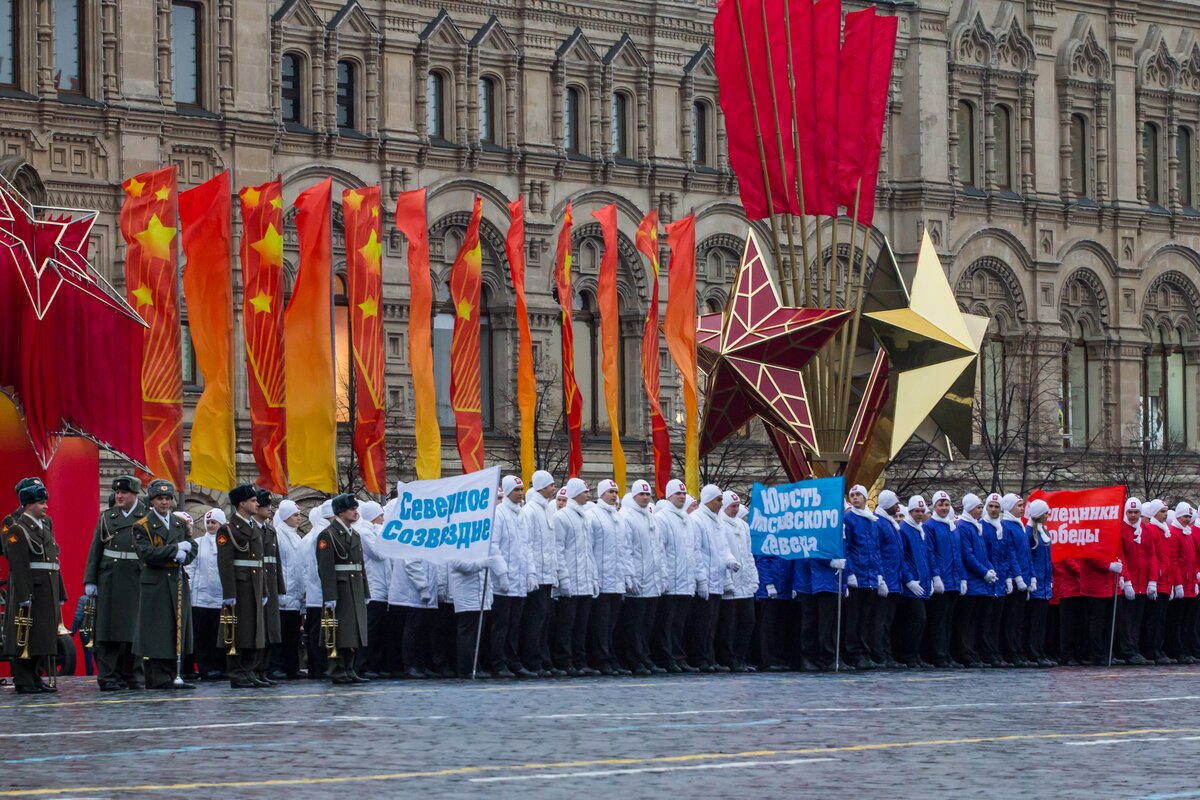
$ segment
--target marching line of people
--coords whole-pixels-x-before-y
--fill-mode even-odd
[[[92,535],[81,605],[89,604],[99,689],[192,689],[192,679],[228,680],[233,688],[259,688],[302,677],[355,685],[379,678],[470,678],[483,617],[482,675],[499,678],[802,670],[1090,665],[1118,664],[1193,663],[1200,657],[1200,536],[1193,536],[1194,508],[1128,499],[1117,559],[1053,561],[1047,503],[1013,495],[963,496],[957,515],[946,492],[901,502],[893,491],[882,491],[873,510],[862,485],[848,492],[843,529],[845,558],[792,560],[752,553],[747,508],[736,493],[707,484],[696,499],[675,479],[656,503],[650,483],[637,479],[622,498],[614,480],[599,481],[594,499],[586,482],[574,477],[559,489],[549,472],[537,471],[527,492],[518,476],[503,478],[486,560],[441,563],[388,558],[378,544],[388,508],[343,493],[303,514],[295,503],[246,484],[230,491],[230,510],[210,509],[197,536],[189,515],[174,511],[175,487],[157,479],[144,492],[136,477],[120,477]],[[55,691],[41,674],[52,673],[61,603],[66,602],[44,484],[28,478],[16,486],[20,508],[3,520],[3,550],[9,565],[4,655],[11,659],[18,693]]]

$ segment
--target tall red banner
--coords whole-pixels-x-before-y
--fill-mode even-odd
[[[126,299],[147,324],[144,336],[141,378],[143,425],[147,463],[150,474],[168,479],[177,487],[184,486],[181,337],[177,261],[177,197],[176,168],[171,167],[134,176],[121,185],[127,194],[119,216],[120,230],[127,245],[126,262]]]
[[[556,248],[555,263],[555,279],[559,302],[562,310],[561,340],[562,346],[564,413],[569,433],[569,450],[568,467],[569,477],[578,477],[583,465],[582,444],[582,400],[574,372],[574,347],[572,321],[571,248],[572,205],[568,202]]]
[[[617,272],[618,254],[617,249],[618,229],[616,205],[610,204],[592,213],[593,217],[599,221],[604,245],[597,290],[597,297],[601,320],[601,345],[602,353],[601,370],[604,380],[605,402],[609,424],[614,476],[620,493],[624,494],[626,483],[626,460],[620,440],[619,421],[620,393],[620,379],[618,365],[618,353],[620,346],[620,325],[617,286]]]
[[[666,226],[667,239],[671,254],[668,273],[668,297],[664,320],[664,330],[668,349],[682,377],[685,408],[685,481],[692,496],[699,497],[698,385],[696,347],[697,317],[695,297],[696,293],[696,258],[695,213]]]
[[[642,367],[643,379],[651,414],[653,453],[656,489],[660,497],[665,496],[665,488],[670,476],[671,462],[669,433],[662,413],[660,400],[659,321],[659,279],[658,218],[657,211],[651,211],[644,217],[636,232],[636,247],[647,259],[650,265],[648,277],[651,287],[651,299],[644,328],[642,343]]]
[[[525,292],[525,235],[523,198],[519,197],[509,204],[510,224],[505,244],[515,296],[515,310],[519,333],[518,368],[518,387],[517,394],[521,420],[520,446],[521,468],[524,484],[528,487],[535,469],[536,381],[532,353],[532,341]]]
[[[1091,559],[1107,563],[1116,560],[1120,545],[1122,510],[1127,490],[1125,486],[1111,486],[1086,490],[1046,492],[1038,490],[1032,493],[1028,500],[1043,499],[1051,508],[1046,526],[1052,537],[1052,558],[1055,563],[1073,559]]]
[[[457,444],[464,474],[483,469],[482,415],[480,361],[481,248],[479,234],[482,206],[481,198],[476,195],[473,211],[463,242],[452,267],[450,282],[450,291],[455,310],[455,321],[450,352],[451,370],[451,404],[455,415]]]
[[[373,495],[386,493],[386,398],[382,287],[381,194],[379,185],[344,191],[342,203],[345,223],[345,241],[352,345],[356,388],[354,447],[365,486]]]
[[[280,182],[276,180],[257,187],[246,187],[239,192],[243,224],[240,250],[243,284],[243,321],[246,344],[253,454],[259,474],[257,484],[277,494],[287,494],[289,486],[287,466],[283,314],[282,195]]]

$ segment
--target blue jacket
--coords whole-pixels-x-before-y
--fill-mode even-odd
[[[875,526],[878,537],[880,557],[880,571],[890,592],[900,592],[904,586],[901,577],[902,547],[901,535],[896,525],[886,518],[881,518],[877,515]]]
[[[963,574],[959,544],[959,537],[955,536],[949,524],[931,517],[923,523],[932,557],[932,565],[933,575],[941,577],[946,592],[959,592]]]
[[[1006,517],[1002,523],[1013,557],[1012,565],[1014,581],[1019,575],[1027,585],[1033,577],[1029,536],[1019,521],[1011,520]]]
[[[1012,578],[1015,572],[1014,555],[1008,541],[1008,534],[1001,524],[999,530],[984,518],[982,522],[985,542],[987,547],[988,557],[993,569],[997,572],[998,580],[992,587],[993,596],[1002,597],[1007,594],[1006,581]]]
[[[753,555],[759,578],[759,586],[754,596],[758,599],[765,599],[769,597],[765,587],[773,585],[777,593],[777,599],[784,600],[791,600],[791,594],[793,566],[791,561],[776,556],[766,555]]]
[[[926,541],[927,535],[920,529],[905,521],[901,525],[900,531],[903,547],[901,578],[903,585],[903,597],[916,597],[908,589],[907,584],[912,581],[918,581],[924,590],[924,596],[919,599],[928,599],[932,588],[932,577],[930,552]]]
[[[847,576],[854,573],[859,589],[868,588],[877,588],[877,576],[881,573],[878,534],[874,524],[874,515],[864,516],[848,510],[844,514],[844,529],[847,566]]]
[[[1039,537],[1033,525],[1027,528],[1028,534],[1027,541],[1031,542],[1031,560],[1032,574],[1037,580],[1037,590],[1030,593],[1030,599],[1050,599],[1052,595],[1052,577],[1053,573],[1052,560],[1052,548],[1050,543]]]
[[[840,589],[845,590],[847,572],[843,571],[841,576],[830,565],[830,560],[823,558],[811,558],[804,561],[809,567],[812,593],[838,593]]]
[[[988,571],[993,569],[989,556],[985,536],[991,529],[989,525],[985,531],[982,524],[965,516],[959,519],[955,531],[958,535],[963,568],[968,587],[966,596],[992,596],[995,588],[984,579]]]
[[[791,588],[794,596],[813,594],[811,574],[809,563],[809,559],[795,559],[787,562],[792,568],[791,577]]]

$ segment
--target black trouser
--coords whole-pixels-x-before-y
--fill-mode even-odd
[[[549,643],[549,634],[551,626],[552,598],[552,586],[545,583],[527,595],[521,617],[520,661],[526,668],[535,671],[549,670],[552,666]]]
[[[660,598],[658,611],[655,621],[654,641],[653,648],[655,661],[659,667],[666,668],[686,663],[685,639],[687,621],[692,599],[690,595],[669,594]]]
[[[691,664],[702,668],[716,665],[715,648],[716,627],[718,622],[720,598],[720,594],[709,594],[706,599],[696,598],[693,602],[688,628],[688,653]]]
[[[1072,661],[1081,662],[1089,658],[1092,647],[1089,619],[1089,598],[1083,597],[1061,598],[1059,605],[1059,655],[1061,663]]]
[[[144,662],[144,670],[146,689],[164,689],[173,686],[176,675],[176,663],[174,658],[167,659],[147,658]]]
[[[134,654],[131,642],[96,642],[94,648],[97,666],[97,679],[99,684],[112,683],[124,683],[128,688],[137,689],[145,687],[142,659]],[[215,643],[216,637],[215,630],[212,638]]]
[[[1154,660],[1165,655],[1163,648],[1169,595],[1164,592],[1170,592],[1170,586],[1164,591],[1160,591],[1155,601],[1147,600],[1143,622],[1142,649],[1143,655],[1150,660]]]
[[[910,666],[917,666],[920,662],[920,650],[926,624],[928,600],[902,596],[897,606],[895,630],[897,659]]]
[[[10,664],[14,686],[18,688],[31,688],[45,684],[38,673],[39,669],[44,669],[49,675],[49,665],[45,656],[32,656],[28,658],[22,658],[12,657]]]
[[[456,624],[456,671],[459,678],[471,679],[476,644],[478,637],[478,627],[481,614],[478,610],[471,611],[455,612]]]
[[[433,618],[429,640],[431,669],[445,677],[457,676],[456,663],[456,632],[457,626],[456,615],[451,603],[439,603]]]
[[[749,655],[750,644],[754,629],[755,611],[753,598],[723,599],[719,606],[718,628],[715,639],[716,659],[721,665],[732,668],[745,665]]]
[[[810,658],[821,669],[832,669],[835,662],[835,656],[837,632],[838,596],[837,592],[820,592],[806,598],[803,605],[805,639],[812,639],[812,649],[806,647],[804,655]]]
[[[1172,599],[1168,605],[1165,620],[1164,643],[1164,651],[1170,658],[1177,659],[1183,655],[1182,644],[1182,628],[1186,598]]]
[[[1046,659],[1045,644],[1046,623],[1049,601],[1043,598],[1032,598],[1026,603],[1025,646],[1025,654],[1028,659],[1035,662]]]
[[[255,680],[255,672],[261,656],[261,650],[256,648],[238,649],[236,654],[226,654],[226,672],[231,682],[243,681],[248,682]]]
[[[490,671],[497,672],[505,668],[515,672],[523,667],[519,657],[519,648],[521,631],[520,622],[526,598],[496,595],[493,600],[493,606],[488,616],[490,623]]]
[[[587,637],[593,597],[589,596],[559,597],[557,603],[553,652],[553,660],[556,667],[562,670],[580,669],[587,666]]]
[[[404,606],[388,604],[385,616],[385,625],[387,633],[384,657],[384,670],[397,678],[408,666],[403,657],[403,642],[407,613],[408,609]]]
[[[1023,645],[1023,634],[1025,607],[1028,597],[1028,592],[1015,590],[1005,598],[1001,627],[1001,647],[1004,658],[1010,662],[1021,662],[1025,660]]]
[[[779,639],[778,630],[780,623],[780,604],[787,601],[767,598],[757,598],[754,603],[755,607],[755,622],[750,659],[759,669],[764,671],[781,664],[777,652],[776,644]]]
[[[1200,623],[1200,597],[1190,597],[1178,602],[1183,603],[1183,616],[1181,630],[1181,642],[1182,654],[1194,658],[1200,655],[1200,631],[1198,627]]]
[[[980,659],[985,663],[995,665],[1003,660],[1000,644],[1000,633],[1001,623],[1005,601],[1005,597],[987,596],[977,598],[975,621],[979,634],[978,644]]]
[[[945,591],[938,594],[934,594],[928,599],[927,619],[925,631],[925,647],[928,659],[937,667],[947,666],[951,660],[950,651],[951,630],[954,612],[959,596],[957,591]]]
[[[612,593],[601,593],[594,603],[591,615],[589,642],[589,659],[593,667],[600,670],[619,667],[613,648],[613,639],[619,616],[623,595]]]
[[[653,628],[655,613],[660,599],[656,597],[627,597],[622,606],[623,626],[623,648],[626,667],[632,669],[647,668],[652,665],[650,650],[650,632]]]
[[[790,646],[789,660],[795,668],[815,666],[814,658],[817,650],[816,601],[814,594],[806,593],[795,597],[790,611],[791,629],[789,638]]]
[[[873,638],[876,621],[876,590],[871,588],[851,588],[845,602],[845,621],[843,635],[843,650],[846,661],[853,666],[857,666],[869,660],[871,656],[870,644]]]
[[[308,606],[305,613],[305,644],[307,656],[307,671],[309,679],[322,679],[327,677],[328,667],[328,658],[321,627],[322,615],[322,607]]]
[[[960,597],[957,603],[952,623],[952,632],[951,651],[954,658],[959,662],[966,665],[977,665],[981,661],[977,645],[980,602],[986,598],[980,596],[967,594]]]
[[[367,646],[358,649],[354,671],[379,673],[387,671],[385,666],[387,649],[390,645],[387,624],[387,601],[369,600],[367,606]]]
[[[192,606],[192,614],[193,638],[195,649],[194,657],[197,671],[203,676],[224,671],[224,654],[216,647],[219,627],[220,608],[204,608]]]
[[[1085,597],[1088,652],[1088,657],[1093,665],[1107,665],[1112,633],[1113,607],[1111,598]],[[1117,649],[1113,642],[1113,650]]]
[[[355,672],[354,666],[359,648],[338,648],[337,658],[329,657],[329,677],[335,681],[343,681],[354,676]]]
[[[1131,601],[1122,595],[1118,603],[1118,651],[1121,658],[1126,660],[1140,654],[1144,614],[1147,601],[1146,595],[1138,594]]]
[[[301,632],[303,623],[302,618],[302,612],[298,610],[283,610],[279,611],[280,623],[281,643],[270,645],[269,650],[269,661],[271,670],[284,673],[289,677],[296,677],[300,670],[299,653]]]
[[[876,611],[875,624],[871,643],[871,655],[873,660],[887,665],[895,660],[892,637],[893,623],[900,598],[900,594],[892,593],[885,597],[880,597],[876,602]]]
[[[415,670],[426,673],[431,671],[431,633],[437,614],[437,609],[397,606],[389,606],[389,616],[397,619],[402,631],[402,661],[404,671]]]

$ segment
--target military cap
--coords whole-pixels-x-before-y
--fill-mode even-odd
[[[242,484],[235,487],[230,491],[229,496],[231,504],[235,507],[248,500],[256,498],[257,491],[255,486],[248,484]]]
[[[335,515],[358,507],[358,503],[355,497],[350,494],[341,494],[332,499],[332,510]]]
[[[14,491],[19,494],[21,490],[29,486],[40,486],[44,485],[40,478],[34,477],[28,477],[20,480],[15,486]]]
[[[125,475],[114,479],[112,483],[112,488],[113,492],[124,492],[139,493],[143,487],[140,480],[133,476]]]
[[[273,498],[271,493],[267,490],[262,488],[258,488],[255,496],[260,506],[269,506],[273,505]]]
[[[161,479],[156,479],[149,484],[147,488],[147,498],[151,500],[160,496],[168,496],[173,497],[175,494],[175,488],[169,481]]]
[[[21,487],[17,492],[19,504],[23,507],[35,503],[48,501],[48,493],[46,488],[39,480],[35,483],[29,483]]]

